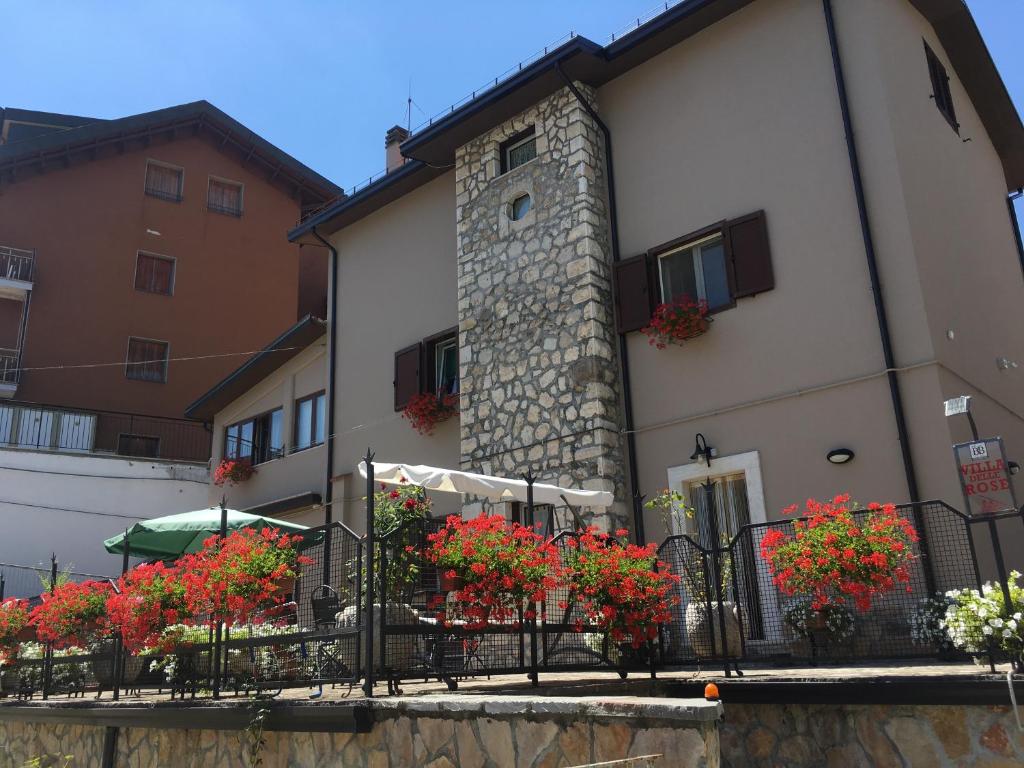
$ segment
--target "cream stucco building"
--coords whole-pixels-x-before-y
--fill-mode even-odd
[[[369,446],[383,459],[510,475],[532,470],[541,479],[615,492],[617,503],[606,523],[627,521],[655,540],[667,533],[656,513],[637,511],[636,498],[670,486],[692,496],[694,482],[715,481],[723,529],[774,519],[790,503],[846,491],[865,501],[941,499],[963,506],[951,445],[969,438],[967,423],[943,416],[944,399],[970,394],[981,433],[1004,437],[1009,458],[1024,460],[1024,356],[1024,261],[1006,200],[1024,184],[1024,129],[964,4],[953,0],[686,0],[607,47],[576,37],[411,136],[398,127],[387,133],[388,175],[306,219],[289,237],[333,249],[330,318],[316,343],[202,416],[215,422],[214,458],[223,454],[228,426],[280,403],[285,435],[298,399],[320,389],[335,403],[323,446],[266,464],[232,507],[257,506],[307,492],[330,498],[334,518],[361,529],[363,486],[355,467]],[[684,290],[710,302],[711,329],[681,346],[657,350],[641,332],[654,307]],[[412,431],[399,410],[418,392],[460,392],[459,414],[426,437]],[[715,450],[710,466],[692,457],[698,433]],[[838,448],[852,452],[853,460],[838,466],[825,457]]]

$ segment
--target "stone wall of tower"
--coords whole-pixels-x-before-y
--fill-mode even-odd
[[[607,512],[586,511],[587,518],[603,527],[619,526],[626,520],[624,461],[616,338],[611,294],[607,199],[603,138],[595,123],[566,88],[459,149],[456,160],[457,225],[461,387],[461,456],[463,469],[512,476],[531,471],[543,482],[615,492],[616,506]],[[501,173],[501,143],[533,127],[538,156],[507,173]],[[532,206],[524,217],[513,221],[512,202],[527,193]],[[593,104],[593,90],[579,86]]]

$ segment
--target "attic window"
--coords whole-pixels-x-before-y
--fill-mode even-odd
[[[146,166],[145,193],[146,195],[174,202],[181,202],[183,197],[183,168],[155,161],[149,159]]]
[[[924,43],[926,56],[933,93],[932,97],[939,111],[946,119],[957,134],[959,134],[959,126],[951,93],[949,76],[945,67],[928,44]]]
[[[507,140],[500,145],[501,173],[506,173],[528,162],[537,156],[536,136],[535,127],[531,126]]]

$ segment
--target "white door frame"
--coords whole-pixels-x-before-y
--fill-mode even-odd
[[[721,457],[713,457],[710,466],[702,461],[667,468],[669,489],[683,492],[687,483],[727,475],[743,473],[747,488],[748,510],[751,524],[766,523],[767,519],[759,451],[753,451]],[[784,642],[778,591],[773,584],[770,593],[761,593],[762,618],[765,625],[765,642]],[[765,529],[753,530],[752,543],[755,553],[759,553],[760,541]],[[758,574],[767,574],[767,567],[759,557],[755,560]],[[673,528],[677,527],[678,516],[672,516]],[[688,531],[672,530],[672,534],[682,534]],[[762,585],[765,580],[759,577],[757,582]]]

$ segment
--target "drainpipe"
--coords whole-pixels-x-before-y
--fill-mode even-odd
[[[1010,194],[1007,199],[1007,204],[1013,232],[1018,253],[1021,263],[1022,271],[1024,271],[1024,241],[1022,241],[1022,236],[1019,219],[1017,213],[1015,204],[1016,200],[1024,197],[1024,189],[1019,189],[1014,193]]]
[[[915,524],[920,536],[920,547],[929,594],[936,591],[924,522],[917,504],[921,500],[912,454],[901,389],[897,375],[888,320],[882,292],[874,242],[868,210],[837,36],[831,0],[823,0],[823,7],[848,153],[853,185],[857,204],[866,259],[886,370],[904,472],[910,500],[914,505]]]
[[[632,494],[635,536],[638,543],[645,543],[645,531],[642,506],[642,499],[638,486],[638,471],[632,400],[632,394],[627,339],[625,334],[618,334],[624,407],[624,426],[627,439],[627,464],[630,486]],[[572,94],[597,125],[603,134],[606,152],[606,170],[608,189],[610,237],[613,263],[620,261],[620,250],[611,136],[610,129],[564,71],[557,60],[553,66]]]
[[[315,226],[310,231],[320,243],[329,250],[328,331],[327,336],[328,352],[327,356],[328,376],[326,397],[327,407],[325,430],[326,473],[323,493],[325,537],[323,572],[323,584],[330,584],[331,526],[333,522],[333,490],[336,386],[336,354],[338,251],[320,235]]]

